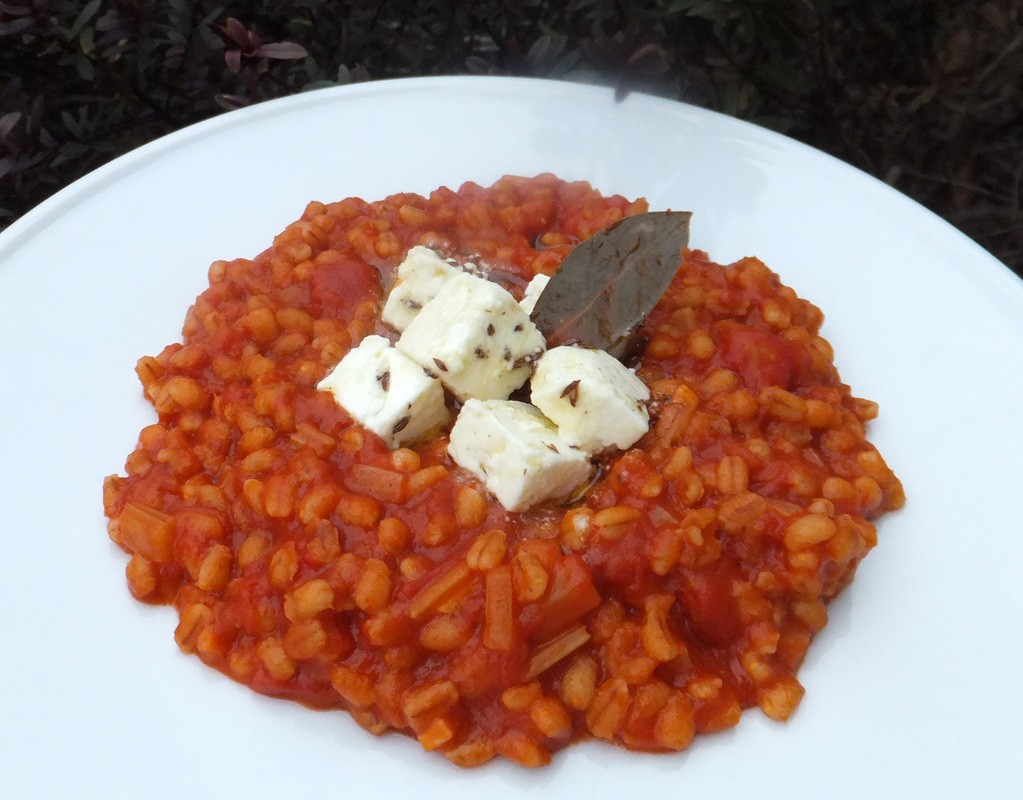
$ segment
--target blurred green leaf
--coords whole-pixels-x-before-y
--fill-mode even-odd
[[[91,82],[95,77],[95,68],[89,58],[83,52],[77,52],[74,56],[74,63],[79,76],[84,82]]]
[[[33,26],[33,20],[27,17],[22,17],[0,22],[0,37],[8,36],[12,36],[16,34],[27,30]]]
[[[82,9],[72,24],[68,32],[68,39],[73,40],[77,38],[85,26],[96,14],[102,5],[102,0],[90,0]]]

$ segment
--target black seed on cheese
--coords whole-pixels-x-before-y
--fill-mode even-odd
[[[386,371],[376,377],[381,386],[382,390],[386,392],[389,389],[390,371]]]
[[[480,347],[476,347],[474,351],[475,357],[482,360],[488,358],[488,353]]]
[[[446,364],[441,360],[435,357],[434,356],[433,360],[437,367],[442,371],[448,371]]]
[[[493,324],[488,324],[487,329],[487,335],[492,336],[495,334],[496,330]]]
[[[407,415],[398,420],[398,422],[394,426],[392,430],[392,434],[396,434],[403,430],[410,422],[410,416]]]

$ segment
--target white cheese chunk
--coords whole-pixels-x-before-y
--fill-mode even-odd
[[[395,349],[383,336],[370,335],[348,353],[334,369],[316,386],[319,390],[331,392],[338,403],[359,423],[379,436],[392,448],[416,441],[445,424],[449,417],[441,383],[427,375],[419,365]]]
[[[532,370],[532,364],[545,349],[544,338],[511,294],[494,282],[465,273],[450,278],[440,293],[425,305],[404,331],[396,347],[440,379],[460,399],[504,399],[525,382]]]
[[[469,399],[463,406],[451,431],[448,452],[459,465],[481,478],[488,489],[508,511],[521,511],[547,499],[562,499],[587,480],[591,473],[591,464],[585,454],[567,444],[559,435],[554,425],[533,406],[515,401]]]
[[[541,273],[534,276],[527,285],[524,291],[524,295],[520,304],[527,314],[531,315],[541,294],[546,287],[550,280],[550,277]]]
[[[558,426],[559,433],[565,441],[591,454],[613,447],[625,449],[632,445],[648,430],[649,419],[646,404],[651,395],[646,385],[619,361],[604,351],[577,347],[563,346],[550,349],[537,363],[531,382],[531,401]]]
[[[447,262],[431,249],[421,246],[417,246],[410,249],[397,270],[397,280],[387,298],[381,315],[382,321],[400,331],[404,330],[425,304],[437,294],[448,280],[462,273],[462,269]]]

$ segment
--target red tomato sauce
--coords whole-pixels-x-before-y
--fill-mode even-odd
[[[599,478],[580,501],[510,514],[446,454],[447,437],[393,452],[315,386],[349,349],[371,332],[394,336],[378,317],[403,253],[418,243],[484,266],[517,297],[533,274],[552,273],[576,243],[646,205],[545,175],[365,202],[312,203],[259,257],[212,264],[209,285],[186,315],[182,341],[139,361],[137,372],[159,420],[143,430],[123,476],[109,476],[103,489],[110,537],[128,553],[127,584],[136,599],[176,606],[178,646],[252,689],[324,709],[343,708],[374,734],[395,728],[464,767],[478,765],[497,755],[534,767],[577,738],[598,737],[638,750],[680,751],[697,735],[731,727],[749,706],[784,721],[803,697],[796,674],[814,634],[827,622],[827,602],[849,582],[860,560],[877,543],[873,518],[904,503],[901,484],[864,435],[877,406],[853,397],[833,366],[831,347],[818,335],[823,316],[755,258],[722,267],[697,250],[685,252],[677,277],[641,329],[647,343],[636,366],[652,393],[650,430],[631,450],[605,457]]]

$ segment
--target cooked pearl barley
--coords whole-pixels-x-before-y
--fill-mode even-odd
[[[591,407],[601,441],[616,445],[608,454],[582,455],[579,482],[520,512],[501,504],[487,474],[473,475],[450,460],[450,422],[405,441],[404,411],[374,432],[318,386],[347,355],[366,345],[387,352],[398,333],[379,312],[390,303],[412,317],[402,339],[437,298],[395,270],[404,259],[425,256],[438,273],[493,288],[520,323],[527,314],[515,299],[553,273],[577,243],[647,206],[547,175],[369,202],[355,198],[312,204],[256,258],[214,262],[209,285],[187,312],[181,340],[139,361],[136,372],[159,419],[142,430],[122,476],[107,477],[102,495],[111,541],[128,552],[125,580],[135,598],[176,606],[178,647],[251,687],[318,707],[346,709],[371,734],[398,729],[462,767],[477,766],[498,755],[528,767],[548,764],[553,752],[580,738],[597,737],[635,750],[664,751],[686,749],[695,736],[731,727],[750,706],[783,721],[803,696],[797,672],[829,606],[877,540],[876,517],[904,503],[903,487],[864,433],[878,406],[853,397],[832,364],[833,350],[818,334],[823,316],[753,257],[724,268],[688,249],[668,290],[638,331],[634,374],[610,359],[645,391],[634,398],[649,418],[629,441],[616,437],[634,408]],[[456,359],[488,360],[494,337],[486,323],[473,329],[481,351],[432,352],[415,377],[454,371]],[[550,387],[564,405],[586,407],[585,375],[555,375]],[[543,342],[517,357],[511,324],[507,373],[524,382]],[[368,378],[385,394],[396,390],[393,375],[375,370]],[[440,393],[444,412],[470,407]],[[447,330],[436,327],[425,339],[444,346]]]

